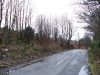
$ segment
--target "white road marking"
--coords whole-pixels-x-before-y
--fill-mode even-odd
[[[57,65],[61,64],[62,62],[69,58],[69,56],[68,56],[56,64]]]

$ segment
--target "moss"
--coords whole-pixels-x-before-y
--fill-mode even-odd
[[[93,63],[92,65],[91,63],[91,67],[93,75],[100,75],[100,64]]]

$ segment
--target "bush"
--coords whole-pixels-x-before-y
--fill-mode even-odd
[[[100,73],[100,42],[98,41],[94,41],[91,46],[91,50],[89,50],[89,60],[90,62],[93,75],[99,75]]]
[[[92,43],[91,47],[91,51],[94,56],[100,57],[100,42],[96,41]]]
[[[29,43],[30,42],[33,40],[34,35],[34,31],[30,26],[28,27],[24,30],[24,36],[25,42]]]

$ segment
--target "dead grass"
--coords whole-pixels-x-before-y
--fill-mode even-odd
[[[59,44],[55,43],[50,43],[52,44],[47,44],[39,45],[37,44],[31,45],[17,44],[13,45],[15,44],[8,45],[4,46],[6,45],[1,45],[0,48],[3,49],[8,49],[8,52],[4,52],[4,56],[5,54],[6,56],[4,59],[0,60],[0,67],[2,68],[3,67],[7,67],[16,65],[31,61],[32,60],[33,60],[47,56],[53,54],[64,50]]]

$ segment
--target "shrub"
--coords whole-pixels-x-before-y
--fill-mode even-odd
[[[96,41],[92,43],[91,48],[91,52],[96,56],[100,56],[100,42]]]

